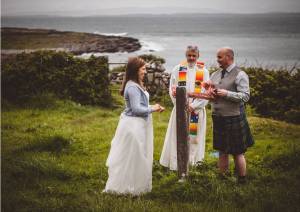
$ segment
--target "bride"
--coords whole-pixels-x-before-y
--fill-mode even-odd
[[[121,194],[129,194],[138,195],[152,190],[152,173],[153,151],[153,139],[152,112],[161,112],[165,109],[158,104],[151,106],[149,104],[149,95],[143,85],[143,79],[146,72],[145,62],[141,58],[133,57],[134,58],[129,58],[121,91],[121,95],[124,96],[126,104],[126,108],[121,115],[114,137],[111,143],[111,148],[106,163],[108,167],[108,174],[109,176],[105,187],[104,192],[111,192]]]

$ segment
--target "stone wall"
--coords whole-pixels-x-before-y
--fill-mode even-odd
[[[147,73],[145,77],[145,85],[147,89],[151,96],[152,97],[160,96],[163,92],[167,92],[168,91],[170,75],[166,72],[164,66],[163,67],[164,60],[156,57],[154,56],[144,55],[142,56],[141,56],[147,63],[146,67]],[[118,72],[112,72],[110,73],[110,77],[111,83],[115,83],[120,84],[122,83],[124,75],[125,68],[124,66],[121,68],[117,68]]]

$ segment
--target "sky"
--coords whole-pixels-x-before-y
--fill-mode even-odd
[[[204,0],[151,0],[147,1],[139,0],[70,0],[1,0],[1,12],[2,16],[9,15],[68,15],[77,16],[100,15],[134,14],[141,13],[155,14],[168,13],[193,13],[197,12],[202,13],[257,13],[280,12],[300,12],[300,0]]]

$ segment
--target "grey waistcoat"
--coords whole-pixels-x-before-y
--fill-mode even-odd
[[[212,102],[212,111],[213,115],[228,116],[233,116],[240,115],[240,102],[234,102],[230,100],[226,99],[226,97],[219,97],[216,101]],[[211,81],[215,84],[216,88],[225,89],[230,91],[237,92],[237,87],[235,83],[235,80],[240,70],[238,67],[234,67],[222,80],[221,77],[221,70],[218,71],[211,76]]]

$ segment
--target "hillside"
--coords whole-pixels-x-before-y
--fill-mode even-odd
[[[158,163],[163,143],[170,112],[170,107],[163,114],[154,114],[154,154],[153,189],[151,193],[135,198],[128,196],[116,196],[102,193],[107,177],[107,170],[105,163],[110,147],[110,143],[115,131],[122,108],[122,99],[114,93],[118,106],[114,110],[100,107],[85,106],[69,101],[56,100],[52,97],[40,99],[35,99],[27,106],[18,107],[2,101],[2,211],[193,211],[236,211],[240,210],[251,211],[299,211],[300,169],[300,126],[258,117],[254,115],[248,109],[249,121],[256,143],[246,154],[248,165],[248,183],[244,185],[238,185],[233,174],[226,179],[219,179],[217,172],[217,159],[212,148],[212,136],[210,110],[208,110],[208,120],[205,162],[191,169],[188,181],[182,184],[178,183],[176,173],[162,168]],[[230,169],[233,173],[233,162]]]

